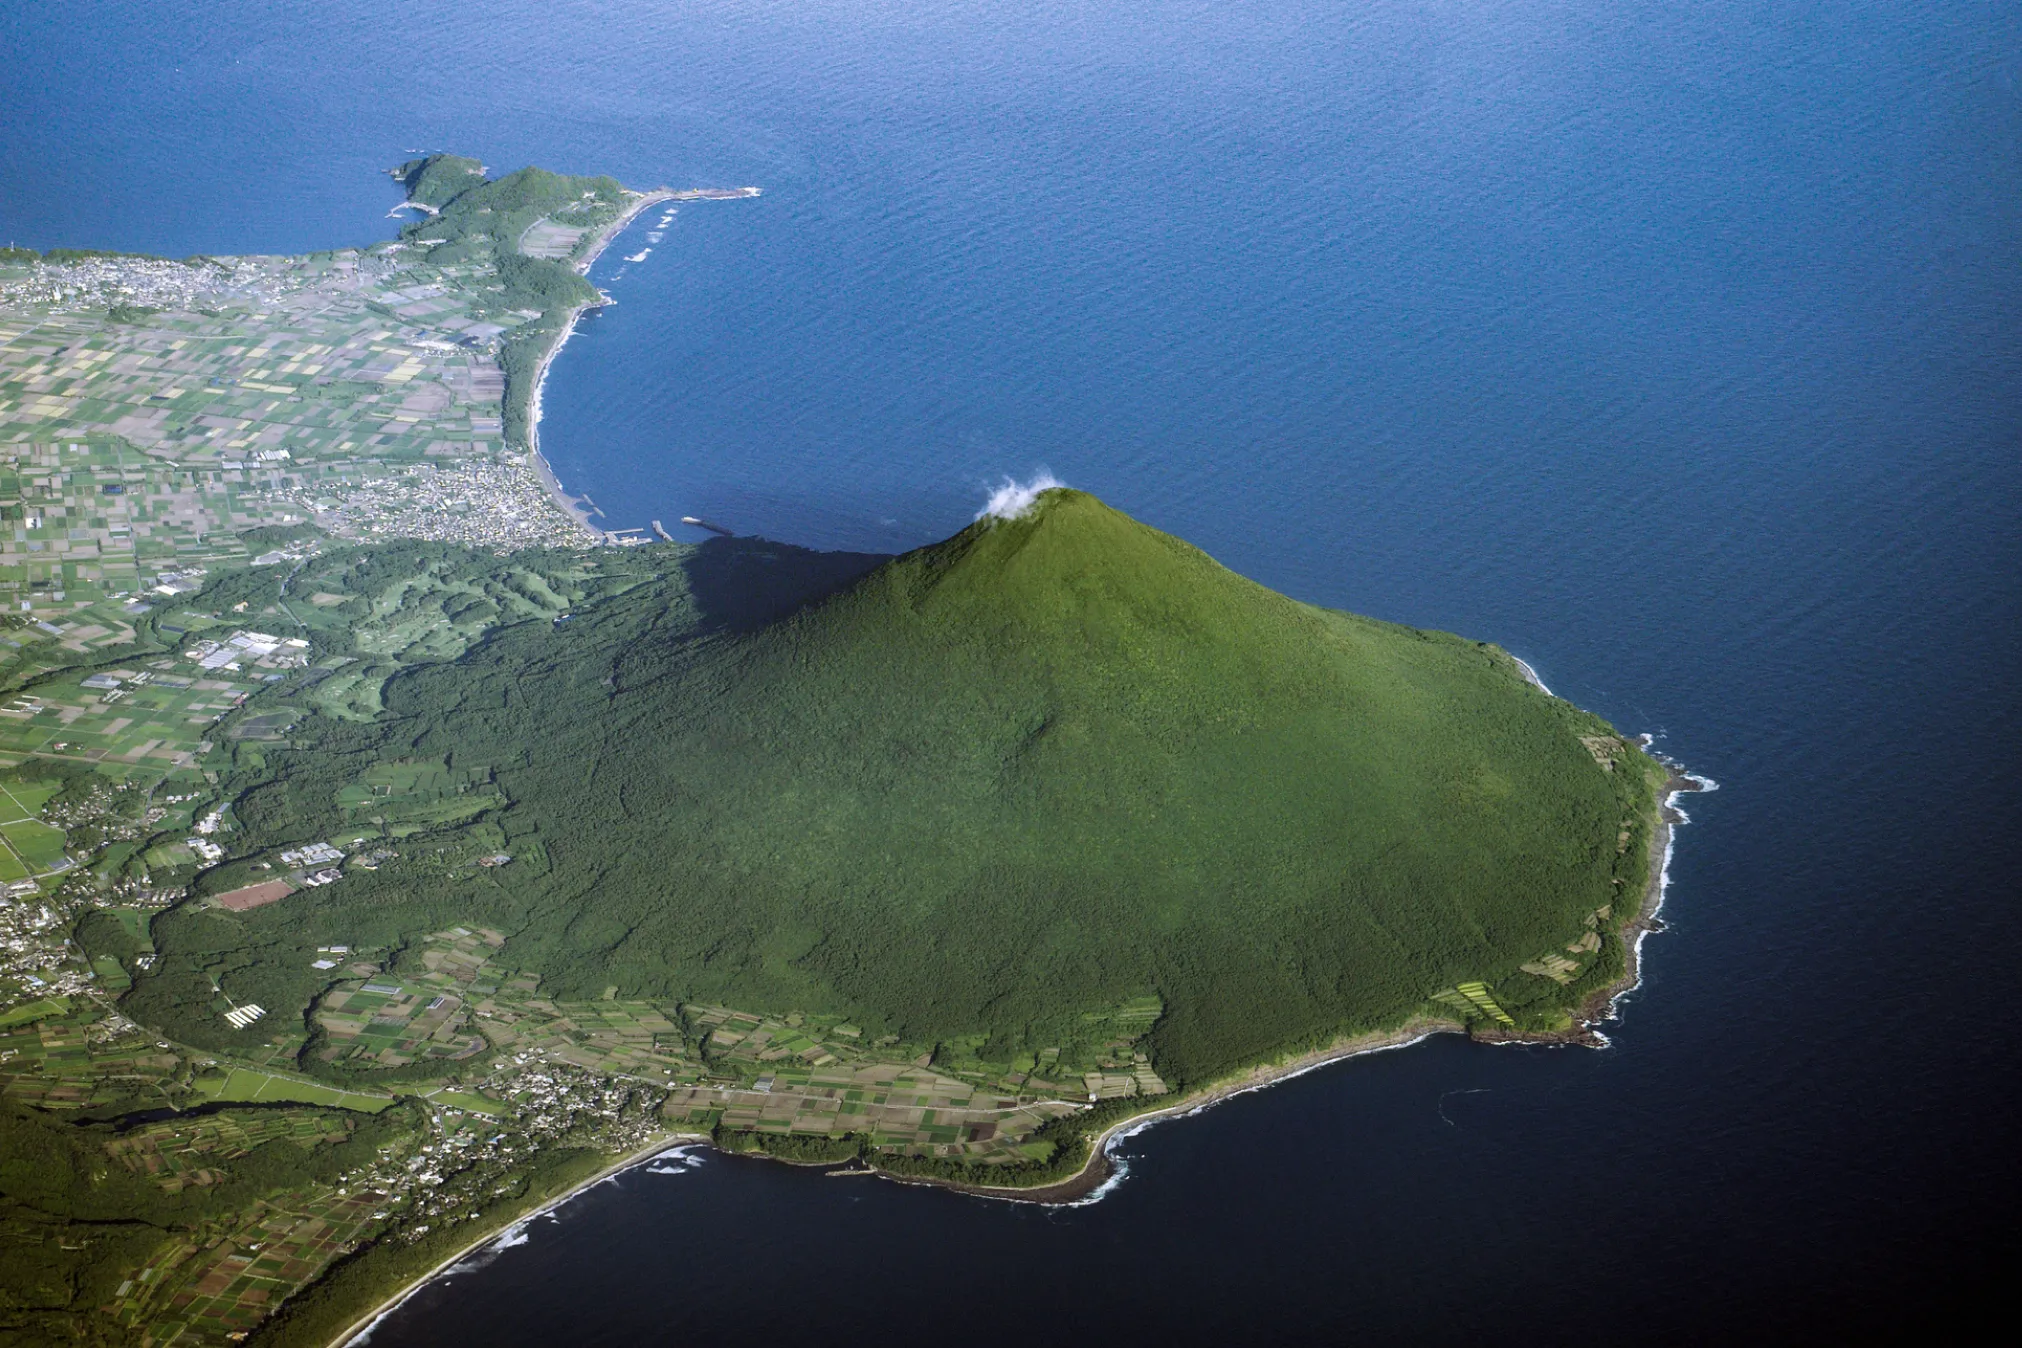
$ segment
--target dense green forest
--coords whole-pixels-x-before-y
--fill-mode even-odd
[[[339,835],[360,823],[340,794],[386,762],[427,763],[483,792],[468,814],[407,836],[398,863],[245,915],[188,906],[155,921],[159,964],[128,999],[135,1012],[196,1044],[217,1036],[211,988],[297,1015],[320,990],[307,955],[324,941],[391,946],[451,922],[488,921],[511,933],[507,954],[557,995],[666,997],[847,1015],[877,1033],[928,1043],[978,1033],[1003,1054],[1060,1042],[1078,1015],[1154,992],[1167,1008],[1147,1043],[1168,1080],[1199,1083],[1248,1061],[1407,1019],[1456,982],[1482,981],[1522,1024],[1544,1027],[1622,966],[1615,922],[1641,897],[1660,769],[1593,716],[1538,691],[1497,647],[1294,603],[1080,493],[1054,491],[1023,519],[981,521],[949,541],[883,564],[739,542],[643,555],[507,585],[443,580],[446,610],[491,617],[460,654],[380,671],[366,713],[336,714],[310,692],[276,693],[304,711],[283,742],[247,746],[233,785],[244,862],[205,879],[213,889],[246,882],[262,848]],[[1519,968],[1596,926],[1602,948],[1570,985]],[[341,568],[343,557],[325,559],[316,587],[343,586]],[[806,593],[827,597],[772,622]]]

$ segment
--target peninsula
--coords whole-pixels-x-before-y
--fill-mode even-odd
[[[1551,696],[1497,646],[1298,604],[1085,494],[1058,487],[1009,494],[954,537],[897,558],[816,552],[750,539],[647,543],[598,531],[544,470],[536,445],[540,376],[595,292],[583,272],[631,218],[664,202],[754,196],[757,189],[630,193],[615,183],[431,155],[395,169],[414,211],[395,242],[303,258],[143,259],[67,254],[0,258],[0,508],[7,621],[0,688],[0,1129],[1,1327],[27,1342],[326,1343],[473,1244],[603,1172],[681,1139],[1051,1202],[1098,1185],[1107,1136],[1328,1060],[1437,1032],[1583,1042],[1633,976],[1636,942],[1661,886],[1669,793],[1689,785],[1601,719]]]

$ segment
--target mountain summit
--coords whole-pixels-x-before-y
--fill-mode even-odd
[[[1252,670],[1286,659],[1299,666],[1320,652],[1297,647],[1319,631],[1319,611],[1293,602],[1224,568],[1199,549],[1131,519],[1084,492],[1059,487],[1042,493],[1024,513],[1013,518],[985,517],[945,541],[897,558],[849,592],[789,623],[774,640],[816,641],[834,653],[870,642],[893,652],[924,643],[940,653],[969,648],[995,666],[999,681],[1044,666],[1062,681],[1062,692],[1090,676],[1159,683],[1189,665],[1214,664],[1229,658]],[[1240,685],[1221,690],[1231,703],[1251,691]],[[920,667],[919,677],[951,676],[954,670]]]

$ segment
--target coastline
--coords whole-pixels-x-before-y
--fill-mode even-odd
[[[1048,1206],[1080,1206],[1098,1202],[1127,1175],[1128,1166],[1111,1154],[1114,1145],[1152,1126],[1193,1115],[1241,1095],[1261,1090],[1351,1058],[1409,1047],[1437,1034],[1471,1032],[1455,1021],[1419,1015],[1392,1029],[1356,1034],[1280,1062],[1260,1064],[1193,1091],[1178,1100],[1116,1121],[1091,1140],[1087,1159],[1074,1175],[1042,1187],[993,1186],[889,1172],[867,1163],[830,1167],[829,1174],[864,1174],[899,1184],[946,1189],[980,1198]],[[1623,976],[1586,1000],[1571,1031],[1504,1034],[1478,1032],[1470,1036],[1483,1043],[1569,1045],[1604,1048],[1612,1043],[1596,1026],[1617,1016],[1621,1000],[1641,986],[1642,940],[1663,926],[1658,916],[1666,894],[1677,829],[1691,819],[1677,803],[1681,795],[1718,790],[1718,782],[1660,758],[1669,775],[1657,797],[1657,821],[1650,840],[1651,873],[1637,913],[1618,928],[1625,945]],[[495,1222],[480,1218],[486,1229],[442,1261],[375,1304],[328,1341],[331,1348],[352,1345],[409,1298],[514,1227],[560,1208],[585,1191],[678,1146],[714,1143],[708,1134],[674,1133],[617,1158],[587,1178],[525,1212]]]
[[[1087,1162],[1071,1177],[1051,1185],[1029,1188],[981,1185],[929,1177],[897,1175],[872,1167],[866,1172],[899,1183],[945,1188],[979,1197],[1047,1205],[1075,1206],[1098,1201],[1127,1171],[1110,1153],[1111,1146],[1143,1129],[1200,1112],[1233,1097],[1268,1087],[1348,1058],[1407,1047],[1438,1033],[1467,1033],[1480,1043],[1564,1045],[1604,1048],[1612,1043],[1597,1026],[1617,1017],[1621,1001],[1640,987],[1642,940],[1663,926],[1658,917],[1668,886],[1676,829],[1691,819],[1676,803],[1680,795],[1718,790],[1718,783],[1660,758],[1669,775],[1658,794],[1656,825],[1650,840],[1650,876],[1637,912],[1617,928],[1624,941],[1624,975],[1588,998],[1576,1015],[1572,1030],[1553,1032],[1471,1032],[1460,1023],[1418,1016],[1396,1029],[1346,1037],[1283,1063],[1261,1065],[1192,1092],[1171,1105],[1127,1117],[1104,1129],[1091,1143]],[[1527,665],[1522,667],[1532,682],[1543,688]]]
[[[1349,1036],[1282,1062],[1258,1065],[1191,1092],[1174,1103],[1129,1116],[1112,1124],[1091,1140],[1089,1156],[1079,1172],[1054,1184],[1033,1187],[991,1186],[922,1176],[900,1175],[871,1166],[865,1172],[895,1183],[948,1189],[978,1197],[1053,1206],[1078,1206],[1099,1201],[1127,1171],[1108,1152],[1113,1144],[1156,1124],[1193,1115],[1240,1095],[1263,1089],[1350,1058],[1408,1047],[1436,1034],[1466,1032],[1459,1023],[1416,1016],[1398,1028]]]
[[[1715,792],[1720,786],[1714,779],[1690,772],[1681,765],[1659,757],[1658,761],[1671,773],[1660,793],[1657,828],[1653,832],[1650,850],[1651,877],[1640,912],[1619,929],[1625,934],[1634,931],[1634,940],[1625,939],[1625,977],[1588,1002],[1595,1011],[1589,1021],[1615,1019],[1620,1001],[1641,986],[1640,970],[1643,940],[1649,935],[1664,929],[1659,915],[1669,887],[1669,867],[1675,850],[1676,830],[1692,819],[1677,803],[1682,795]]]
[[[577,1196],[627,1170],[646,1163],[673,1148],[711,1142],[707,1134],[674,1133],[663,1135],[644,1147],[625,1154],[592,1175],[531,1209],[502,1220],[488,1220],[489,1214],[476,1219],[485,1228],[483,1232],[355,1318],[329,1340],[331,1348],[340,1348],[358,1341],[408,1299],[455,1268],[459,1264],[519,1225],[532,1221],[559,1208]]]
[[[590,513],[579,498],[569,496],[538,447],[542,393],[551,364],[573,334],[584,311],[612,302],[600,294],[598,300],[574,307],[537,364],[527,417],[527,463],[533,467],[553,502],[581,528],[596,534],[601,542],[603,532],[592,523]],[[585,277],[600,254],[643,212],[661,202],[678,198],[679,194],[665,186],[638,195],[621,213],[594,236],[571,266]]]

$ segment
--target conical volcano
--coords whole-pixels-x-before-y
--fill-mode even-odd
[[[617,599],[558,634],[543,628],[494,641],[450,672],[405,679],[388,692],[394,710],[435,708],[417,747],[496,765],[514,829],[538,836],[549,860],[514,948],[557,986],[836,1014],[916,1042],[983,1036],[1002,1055],[1039,1053],[1089,1014],[1155,996],[1165,1009],[1149,1042],[1166,1070],[1189,1079],[1339,1032],[1396,1023],[1458,981],[1494,983],[1512,1013],[1556,1016],[1587,979],[1601,979],[1611,946],[1588,939],[1624,893],[1641,891],[1656,769],[1599,720],[1534,688],[1510,656],[1489,645],[1316,608],[1278,595],[1083,493],[1055,490],[1013,519],[985,518],[944,542],[889,561],[826,600],[758,629],[682,637],[661,593]],[[496,702],[469,694],[485,660],[495,669]],[[1519,969],[1586,941],[1547,977]]]

